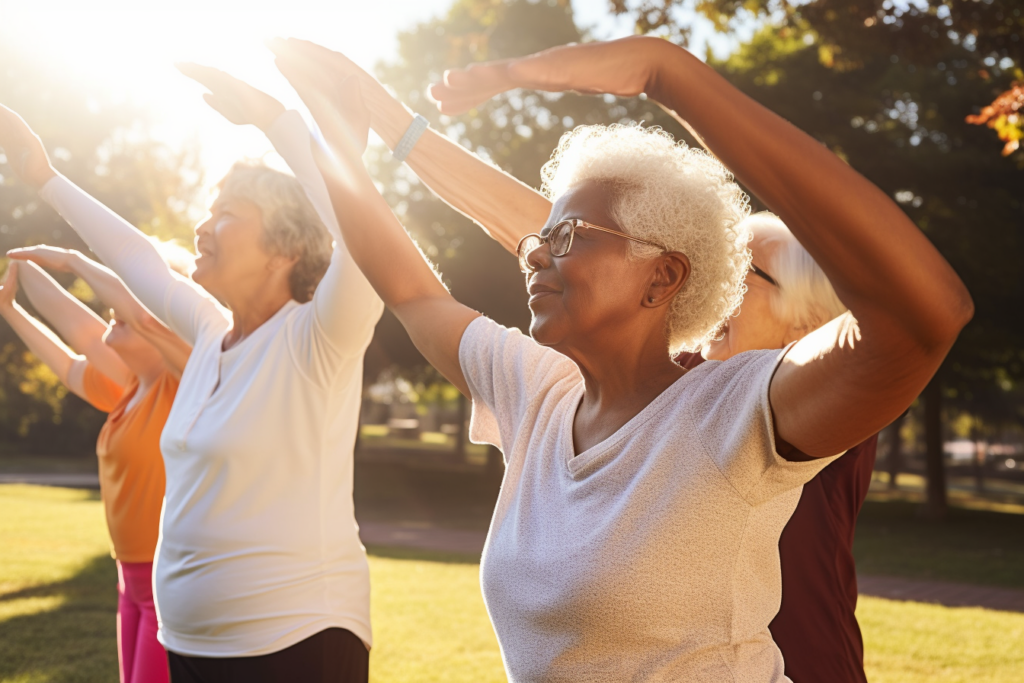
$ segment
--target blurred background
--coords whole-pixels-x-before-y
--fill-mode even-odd
[[[173,70],[174,61],[198,61],[227,70],[299,109],[300,103],[274,68],[263,40],[279,35],[304,37],[343,52],[379,77],[399,98],[449,136],[533,186],[561,134],[580,124],[641,120],[688,140],[681,127],[648,101],[512,91],[461,117],[439,116],[425,91],[448,68],[476,61],[522,55],[565,43],[651,33],[688,47],[746,93],[806,131],[892,196],[958,271],[973,295],[977,312],[932,383],[906,414],[882,433],[873,488],[857,535],[860,570],[1024,589],[1024,284],[1024,148],[1024,5],[1016,0],[423,0],[244,2],[57,2],[0,0],[0,101],[21,113],[42,138],[59,170],[141,229],[191,246],[192,227],[205,212],[214,185],[237,158],[261,158],[280,166],[260,132],[231,126],[203,103],[200,88]],[[422,360],[395,319],[386,313],[366,358],[365,391],[357,456],[357,498],[362,521],[407,522],[484,530],[503,465],[496,451],[466,443],[467,402]],[[0,323],[0,482],[49,475],[52,483],[89,481],[95,470],[94,442],[104,417],[73,395]],[[506,325],[527,326],[526,296],[516,262],[475,226],[440,202],[377,141],[372,140],[366,161],[397,215],[438,267],[457,298]],[[87,249],[58,216],[13,178],[0,155],[0,251],[40,243]],[[878,680],[1024,680],[1024,659],[1009,657],[995,676],[991,657],[962,678],[925,672],[920,679],[874,668]],[[1000,636],[1023,642],[1024,620],[993,627]],[[103,314],[85,283],[62,279],[72,292]]]
[[[446,68],[474,61],[520,55],[563,43],[647,32],[665,36],[703,56],[738,87],[813,135],[891,195],[951,262],[973,293],[978,312],[933,383],[906,416],[890,428],[880,444],[880,480],[921,494],[934,518],[944,516],[947,490],[1009,503],[1024,491],[1024,404],[1020,385],[1024,369],[1024,279],[1019,276],[1024,257],[1024,151],[1016,147],[1022,135],[1022,10],[1019,2],[767,0],[385,0],[372,3],[338,2],[200,2],[148,3],[101,0],[87,5],[1,0],[0,9],[0,100],[22,114],[41,136],[60,170],[145,231],[191,245],[191,230],[211,199],[211,189],[236,159],[249,157],[280,165],[261,132],[228,124],[202,102],[200,88],[174,71],[173,62],[191,60],[218,66],[300,108],[297,98],[277,72],[262,41],[279,34],[305,37],[344,52],[380,77],[402,100],[452,137],[533,186],[560,135],[578,124],[642,120],[687,138],[686,131],[646,101],[515,92],[462,117],[438,116],[424,91]],[[385,316],[367,359],[361,450],[411,450],[448,465],[484,466],[486,454],[463,444],[465,405],[419,356],[395,319]],[[457,297],[507,325],[527,325],[526,297],[515,262],[477,228],[437,200],[377,142],[368,153],[369,165],[401,219],[441,271]],[[36,455],[89,456],[103,416],[66,392],[53,374],[26,351],[7,326],[0,326],[0,452],[5,456]],[[40,243],[86,248],[59,218],[0,165],[0,250]],[[74,292],[94,304],[85,284],[67,281]]]

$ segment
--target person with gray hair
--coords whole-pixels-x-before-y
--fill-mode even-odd
[[[221,183],[208,215],[195,227],[197,259],[190,280],[173,273],[147,237],[54,170],[39,139],[16,113],[0,106],[0,143],[19,175],[53,206],[146,307],[193,348],[159,442],[166,470],[166,493],[152,578],[161,642],[167,650],[171,681],[367,681],[371,641],[368,561],[358,535],[353,499],[353,453],[362,389],[362,358],[384,307],[348,253],[313,155],[315,140],[298,111],[288,111],[275,99],[215,70],[183,64],[182,71],[211,88],[206,101],[233,122],[258,126],[295,173],[295,177],[261,166],[237,164]]]
[[[335,155],[317,159],[353,258],[430,363],[473,400],[471,438],[501,447],[507,468],[481,562],[481,586],[510,681],[786,681],[784,660],[768,629],[782,596],[777,542],[807,480],[899,415],[924,387],[973,313],[971,297],[952,269],[894,202],[811,138],[743,95],[696,58],[666,41],[644,38],[572,46],[450,74],[434,94],[444,112],[465,111],[503,90],[519,87],[632,95],[644,92],[688,119],[717,158],[674,142],[663,132],[632,126],[584,126],[566,134],[542,175],[550,210],[539,232],[519,236],[517,254],[530,297],[530,337],[496,324],[454,299],[403,229],[364,169],[361,156],[373,116],[363,101],[363,79],[335,52],[295,39],[272,42],[278,65],[312,112]],[[711,340],[740,302],[752,266],[745,226],[746,201],[725,165],[783,219],[828,277],[848,312],[782,349],[752,350],[686,371],[671,356]],[[481,172],[478,203],[500,209],[489,193],[497,180]],[[395,148],[404,157],[423,129],[420,123],[401,135]],[[495,228],[509,239],[525,227],[505,220]],[[674,304],[680,296],[699,310],[685,311]]]

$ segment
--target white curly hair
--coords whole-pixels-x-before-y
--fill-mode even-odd
[[[752,215],[746,219],[745,225],[752,234],[756,234],[763,240],[762,245],[774,247],[768,250],[763,266],[778,284],[770,301],[773,312],[781,320],[791,325],[804,335],[820,327],[848,310],[839,298],[826,275],[781,219],[770,212],[764,211]]]
[[[749,199],[734,181],[732,175],[717,159],[702,150],[692,149],[660,128],[617,124],[609,126],[581,126],[563,135],[551,159],[542,167],[542,192],[553,201],[584,181],[597,181],[608,186],[611,193],[611,213],[623,231],[685,254],[691,262],[691,275],[671,304],[667,325],[669,353],[698,350],[717,336],[725,320],[737,309],[746,290],[744,281],[750,265],[749,232],[742,223],[749,213]],[[630,241],[631,256],[638,259],[651,258],[660,253],[656,248]]]

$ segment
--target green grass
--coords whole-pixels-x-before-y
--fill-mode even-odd
[[[879,683],[1018,683],[1024,679],[1024,615],[974,608],[949,608],[933,605],[892,601],[877,598],[863,597],[859,601],[857,614],[865,640],[865,663],[869,682]]]
[[[18,485],[0,486],[0,682],[53,683],[117,681],[115,631],[116,583],[113,561],[109,557],[101,505],[93,492]],[[371,679],[374,683],[436,681],[468,682],[504,681],[497,646],[479,594],[478,565],[466,557],[371,547],[372,615],[376,642],[371,656]],[[1024,614],[956,608],[861,598],[858,616],[862,620],[869,678],[873,683],[1018,682],[1024,678]],[[957,552],[943,549],[941,539],[955,539],[955,548],[988,537],[965,549],[972,559],[961,564],[993,565],[969,553],[1003,534],[1020,529],[1009,520],[966,516],[953,523],[954,532],[931,529],[901,508],[870,507],[865,511],[866,531],[858,540],[861,559],[894,573],[933,569],[932,563],[956,560]],[[927,559],[916,564],[912,556],[887,562],[877,553],[901,550],[908,543],[907,556],[920,551]],[[1007,566],[995,563],[995,577],[1014,570],[1013,560]],[[956,575],[982,576],[961,566]]]
[[[854,550],[859,573],[929,579],[936,579],[1024,589],[1024,515],[950,507],[947,521],[937,523],[922,519],[918,514],[919,506],[904,502],[876,502],[870,500],[865,504],[858,521]]]

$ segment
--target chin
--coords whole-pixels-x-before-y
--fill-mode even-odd
[[[533,315],[529,329],[530,335],[537,343],[543,346],[553,346],[557,343],[559,336],[556,332],[557,326],[545,317]]]

